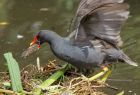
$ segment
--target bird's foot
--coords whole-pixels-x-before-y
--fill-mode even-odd
[[[89,78],[88,78],[82,74],[81,76],[82,80],[89,81]]]
[[[112,65],[110,69],[105,68],[102,70],[106,71],[106,72],[101,79],[97,81],[99,84],[105,84],[106,81],[112,72],[113,68]]]
[[[81,79],[82,79],[80,83],[83,82],[85,82],[89,84],[91,83],[95,83],[101,86],[104,86],[105,84],[104,78],[103,80],[98,78],[98,77],[100,74],[98,76],[98,74],[94,76],[89,78],[83,75],[81,75]]]
[[[104,85],[107,79],[111,73],[112,70],[108,69],[109,68],[105,66],[101,68],[104,70],[99,73],[89,78],[85,76],[82,74],[81,73],[81,77],[78,77],[71,80],[70,84],[72,87],[73,82],[75,87],[75,85],[78,85],[82,83],[86,83],[90,84],[91,82],[95,81],[95,83],[102,85]]]
[[[105,83],[106,81],[110,75],[112,71],[113,70],[108,70],[105,75],[101,78],[101,81]]]
[[[102,67],[103,71],[102,71],[99,73],[89,78],[89,81],[94,81],[98,79],[102,76],[107,72],[109,71],[108,67]],[[103,78],[103,80],[104,80],[104,79]]]
[[[108,67],[105,66],[102,67],[103,71],[89,78],[88,78],[85,76],[84,75],[81,75],[83,80],[88,81],[88,82],[91,82],[91,81],[96,81],[97,83],[99,83],[99,84],[104,84],[111,73],[113,71],[108,69]],[[102,77],[101,79],[98,78]],[[103,76],[103,77],[102,76]]]

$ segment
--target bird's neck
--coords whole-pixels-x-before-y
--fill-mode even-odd
[[[44,36],[45,41],[52,45],[58,43],[62,41],[62,37],[60,36],[56,33],[52,31],[48,31],[50,32],[46,32],[46,34]]]

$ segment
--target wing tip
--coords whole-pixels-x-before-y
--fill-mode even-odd
[[[126,60],[128,61],[124,61],[130,65],[137,67],[139,65],[137,63],[130,60]]]
[[[128,56],[124,58],[124,61],[130,65],[137,67],[139,65],[137,63],[133,61],[128,57]]]
[[[130,65],[137,67],[138,65],[138,64],[130,59],[127,55],[122,52],[122,58],[124,61],[125,62]]]

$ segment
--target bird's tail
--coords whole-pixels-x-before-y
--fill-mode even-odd
[[[122,50],[122,54],[121,58],[122,60],[130,65],[134,66],[138,66],[138,64],[130,59]]]

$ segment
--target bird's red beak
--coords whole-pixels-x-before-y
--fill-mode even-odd
[[[38,44],[38,36],[39,35],[35,36],[33,40],[30,44],[31,47],[33,45],[36,44],[38,45],[38,50],[41,46],[39,42]]]

